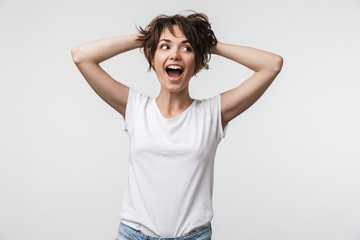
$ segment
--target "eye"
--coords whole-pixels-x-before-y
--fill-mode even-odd
[[[166,50],[166,49],[170,49],[171,48],[167,45],[161,45],[160,48]]]
[[[192,52],[190,51],[192,51],[191,47],[187,46],[184,46],[182,49],[186,51]]]

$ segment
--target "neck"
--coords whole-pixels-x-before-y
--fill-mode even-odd
[[[156,99],[156,101],[159,107],[160,108],[165,112],[169,114],[175,114],[179,111],[183,110],[190,106],[193,100],[190,96],[189,93],[188,88],[184,89],[184,91],[178,92],[170,92],[162,88],[160,92],[160,93]]]

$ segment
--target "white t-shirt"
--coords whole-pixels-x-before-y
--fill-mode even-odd
[[[219,142],[224,138],[228,125],[222,130],[221,117],[221,101],[220,94],[208,99],[200,100],[194,99],[193,103],[183,112],[174,118],[168,119],[161,114],[154,97],[149,97],[130,88],[123,126],[129,137],[129,172],[123,197],[122,210],[120,214],[121,222],[150,236],[160,238],[174,238],[183,236],[210,223],[213,216],[212,199],[215,155]]]

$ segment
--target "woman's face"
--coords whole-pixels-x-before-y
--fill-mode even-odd
[[[154,57],[152,61],[152,65],[155,71],[159,81],[162,86],[170,91],[174,92],[178,92],[182,90],[187,87],[191,78],[194,74],[195,68],[195,54],[189,42],[184,34],[177,25],[173,25],[174,32],[174,36],[167,27],[160,36],[159,41]]]

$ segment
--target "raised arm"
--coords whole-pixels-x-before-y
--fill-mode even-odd
[[[278,55],[258,49],[243,46],[228,44],[220,42],[211,50],[212,54],[216,54],[237,62],[256,72],[252,76],[236,88],[221,93],[221,102],[222,122],[223,128],[230,121],[246,110],[260,98],[276,77],[281,70],[283,62],[283,58]]]
[[[83,76],[95,92],[106,102],[125,117],[125,112],[129,90],[129,87],[115,80],[100,67],[99,63],[121,53],[137,48],[141,47],[141,42],[135,40],[139,37],[135,33],[134,35],[130,35],[110,38],[99,40],[78,46],[73,48],[71,52],[74,62]]]

